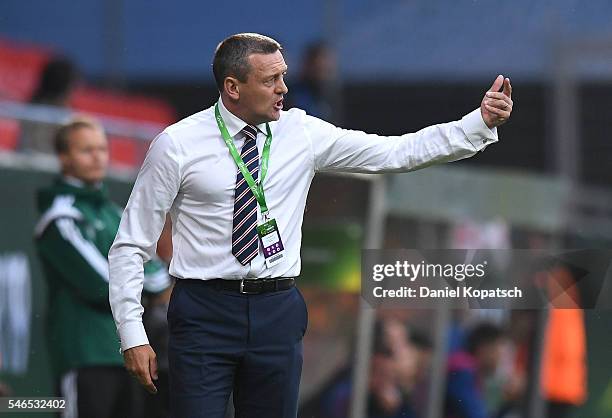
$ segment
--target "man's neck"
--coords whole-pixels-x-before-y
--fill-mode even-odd
[[[256,126],[262,122],[256,122],[248,119],[250,118],[245,114],[245,110],[236,102],[228,98],[225,94],[221,94],[221,99],[226,109],[235,116],[243,121],[248,124]]]

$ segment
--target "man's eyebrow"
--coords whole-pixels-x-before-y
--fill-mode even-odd
[[[268,74],[266,77],[267,78],[273,78],[281,74],[285,74],[287,72],[288,68],[286,66],[285,68],[280,70],[269,73]]]

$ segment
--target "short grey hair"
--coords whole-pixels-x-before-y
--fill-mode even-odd
[[[223,90],[224,81],[226,77],[232,76],[245,83],[251,69],[248,58],[251,54],[271,54],[277,51],[282,51],[282,46],[275,40],[269,37],[255,33],[241,33],[232,35],[221,42],[216,48],[213,60],[213,73],[219,91]]]

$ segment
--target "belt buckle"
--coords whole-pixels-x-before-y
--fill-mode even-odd
[[[247,279],[242,279],[240,280],[239,293],[242,294],[257,294],[260,292],[249,292],[244,290],[244,284],[245,280],[249,280]]]

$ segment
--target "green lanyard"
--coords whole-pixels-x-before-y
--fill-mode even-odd
[[[215,106],[215,117],[222,136],[236,164],[240,170],[253,194],[258,202],[263,216],[266,217],[268,212],[268,208],[266,204],[263,187],[263,182],[267,173],[270,149],[272,138],[271,130],[267,122],[266,127],[267,134],[262,153],[259,181],[256,182],[241,157],[230,135],[219,111],[217,102]]]

